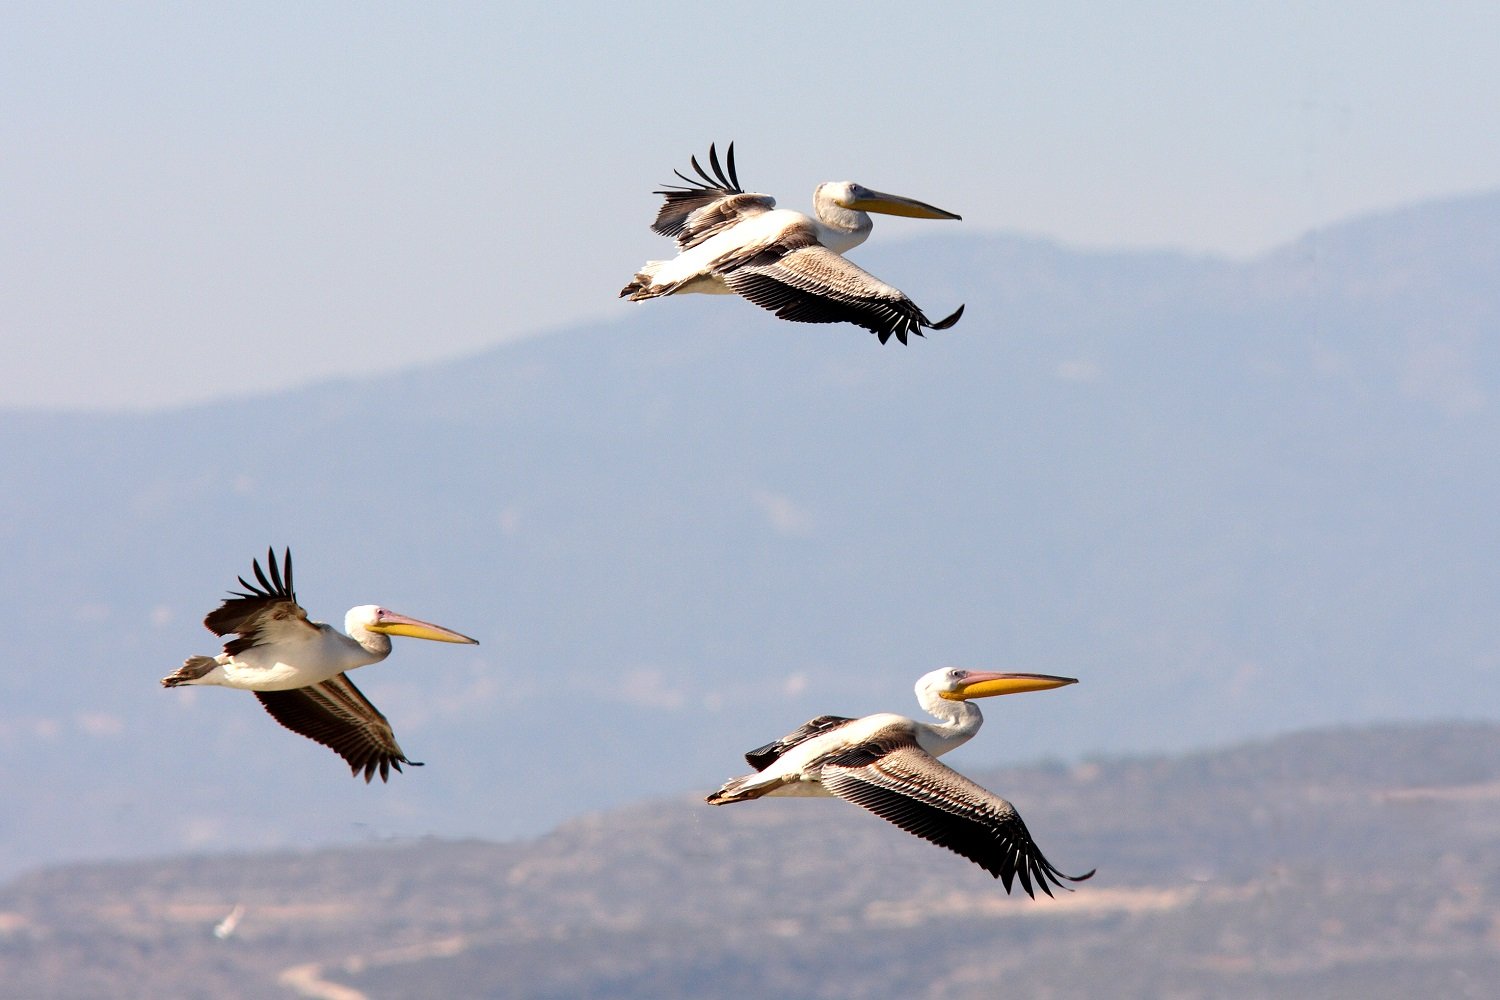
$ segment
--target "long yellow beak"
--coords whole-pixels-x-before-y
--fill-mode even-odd
[[[453,643],[478,644],[477,640],[438,625],[382,610],[377,621],[368,626],[370,630],[386,634]]]
[[[847,207],[865,211],[915,218],[961,220],[961,216],[922,202],[912,199],[876,191],[864,190],[860,196],[853,199]]]
[[[939,692],[942,698],[959,701],[975,698],[1046,690],[1077,683],[1077,679],[1049,675],[971,671],[962,685],[953,691]]]

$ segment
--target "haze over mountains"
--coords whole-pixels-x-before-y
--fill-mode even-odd
[[[652,796],[709,788],[741,768],[738,754],[821,712],[911,711],[915,677],[944,663],[1077,675],[1077,687],[985,706],[991,723],[952,762],[971,771],[1006,760],[1198,746],[1319,724],[1500,713],[1497,416],[1500,381],[1500,194],[1427,205],[1325,231],[1248,264],[1160,254],[1080,253],[1028,239],[968,236],[864,248],[853,256],[937,315],[967,302],[961,324],[902,350],[851,328],[782,324],[743,302],[701,298],[621,308],[620,322],[565,331],[432,368],[139,417],[8,412],[0,423],[6,664],[0,675],[0,874],[64,858],[300,845],[423,834],[505,837],[541,832],[567,817]],[[480,637],[478,650],[401,642],[388,662],[355,676],[423,768],[366,788],[329,752],[278,728],[249,695],[219,690],[162,692],[156,682],[187,655],[217,648],[198,620],[269,543],[294,549],[299,596],[315,618],[340,622],[348,606],[376,601]]]

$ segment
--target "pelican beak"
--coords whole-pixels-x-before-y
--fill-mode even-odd
[[[938,208],[929,204],[900,196],[859,188],[857,196],[845,207],[866,211],[914,218],[960,220],[961,216]]]
[[[368,626],[369,630],[386,634],[453,643],[478,644],[477,640],[437,625],[387,611],[382,611],[377,621]]]
[[[950,700],[961,701],[973,698],[1047,690],[1076,683],[1077,679],[1049,675],[976,671],[969,671],[963,683],[956,690],[940,692],[941,697]]]

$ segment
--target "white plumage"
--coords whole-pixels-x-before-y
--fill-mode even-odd
[[[1053,688],[1077,682],[1073,679],[1042,675],[984,672],[947,668],[924,675],[916,684],[917,701],[940,722],[932,724],[885,712],[857,719],[820,715],[788,735],[744,755],[756,773],[732,779],[706,800],[717,805],[776,795],[833,795],[862,806],[905,830],[970,859],[1002,881],[1008,893],[1016,879],[1030,896],[1037,887],[1051,896],[1051,887],[1088,879],[1094,872],[1072,877],[1053,867],[1036,846],[1013,805],[936,760],[969,740],[982,725],[982,713],[969,699]]]
[[[814,323],[851,322],[875,333],[883,345],[893,334],[902,343],[926,329],[947,329],[958,321],[964,306],[934,323],[904,294],[841,256],[866,240],[873,226],[869,211],[931,219],[960,219],[958,215],[912,199],[873,191],[850,181],[819,184],[814,195],[815,217],[777,207],[770,195],[743,192],[738,183],[732,143],[727,151],[727,170],[711,145],[709,156],[711,173],[691,158],[698,179],[676,172],[688,185],[673,185],[657,192],[666,198],[651,229],[676,240],[681,253],[673,259],[647,262],[619,294],[634,301],[682,293],[739,294],[786,320]]]
[[[176,672],[162,679],[163,686],[212,685],[252,691],[275,719],[287,728],[335,750],[368,782],[376,772],[386,781],[391,767],[400,772],[402,764],[421,765],[408,759],[396,741],[388,721],[348,678],[345,672],[386,659],[390,652],[392,634],[446,642],[474,644],[478,641],[445,628],[401,615],[374,604],[352,608],[345,617],[346,636],[328,624],[309,621],[293,590],[290,550],[279,567],[273,550],[268,552],[268,574],[256,560],[252,567],[257,584],[238,578],[245,591],[235,592],[204,619],[204,625],[218,636],[234,636],[217,656],[190,656]]]

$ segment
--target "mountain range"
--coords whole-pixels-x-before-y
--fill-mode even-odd
[[[1244,263],[1159,252],[1087,252],[1003,234],[870,246],[855,256],[936,315],[967,304],[960,324],[903,348],[849,327],[786,324],[739,300],[695,296],[620,307],[619,319],[503,345],[477,356],[375,378],[352,356],[346,380],[308,386],[289,355],[285,392],[144,414],[5,413],[0,419],[0,538],[5,667],[0,673],[0,875],[67,860],[304,847],[417,836],[516,838],[647,797],[705,792],[742,768],[738,754],[825,712],[915,711],[910,684],[939,665],[1078,676],[1078,686],[989,706],[990,725],[952,761],[969,772],[1003,762],[1184,750],[1318,726],[1500,714],[1497,409],[1500,392],[1500,195],[1486,194],[1354,220]],[[156,682],[189,655],[218,649],[199,620],[270,545],[295,552],[299,596],[314,618],[339,622],[348,606],[376,602],[479,637],[477,649],[408,642],[357,679],[422,768],[367,787],[326,750],[280,729],[249,696],[225,690],[162,691]]]

